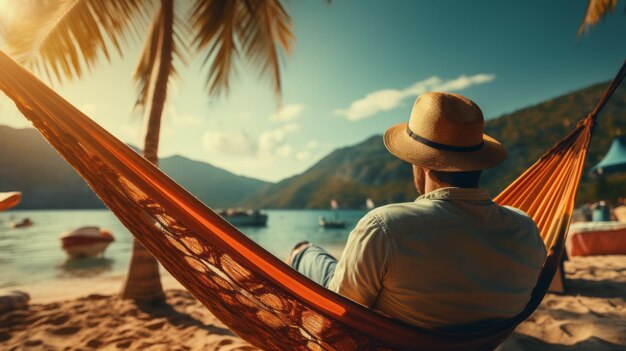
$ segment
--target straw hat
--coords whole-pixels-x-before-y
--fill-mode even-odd
[[[431,92],[420,95],[415,102],[408,123],[402,123],[391,127],[384,133],[384,143],[387,149],[395,156],[407,162],[432,170],[448,172],[456,172],[481,170],[493,167],[502,162],[506,157],[506,150],[499,142],[483,133],[484,121],[482,112],[476,104],[467,98],[457,94]]]

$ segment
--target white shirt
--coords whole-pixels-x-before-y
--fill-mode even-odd
[[[444,188],[422,195],[413,202],[388,205],[373,210],[363,217],[352,232],[328,288],[355,301],[392,317],[418,326],[429,327],[460,326],[483,321],[513,317],[527,305],[546,256],[545,246],[532,219],[521,210],[499,206],[489,199],[487,192],[481,189]]]

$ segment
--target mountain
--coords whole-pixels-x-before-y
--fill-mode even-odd
[[[19,190],[23,192],[23,200],[19,207],[21,209],[58,209],[103,208],[104,206],[84,181],[34,129],[15,129],[0,125],[0,191]],[[171,156],[160,160],[160,167],[167,174],[205,203],[213,208],[234,206],[248,196],[258,191],[270,183],[237,175],[203,162],[196,161],[180,156]]]
[[[500,139],[507,148],[508,156],[505,162],[499,167],[485,172],[482,182],[494,195],[498,193],[535,162],[546,150],[572,130],[578,121],[586,116],[594,108],[610,82],[604,82],[531,106],[490,121],[486,125],[486,133]],[[614,201],[617,197],[626,197],[626,173],[607,175],[600,177],[590,175],[588,170],[602,159],[608,150],[613,138],[626,133],[626,89],[622,85],[614,94],[599,115],[592,139],[576,201],[577,203],[594,202],[603,199]]]
[[[374,136],[355,146],[341,148],[332,152],[302,174],[281,181],[265,188],[247,200],[244,204],[251,207],[268,208],[329,208],[331,199],[336,199],[341,207],[357,208],[364,207],[368,197],[378,204],[403,201],[412,196],[414,198],[417,194],[412,185],[412,171],[409,165],[391,156],[383,145],[381,136]]]
[[[377,205],[402,201],[412,201],[417,195],[412,184],[411,167],[388,154],[384,147],[381,135],[376,135],[356,145],[336,150],[303,173],[269,186],[245,201],[246,206],[269,208],[328,208],[331,199],[336,199],[341,207],[360,208],[369,196]],[[603,93],[608,83],[600,83],[491,120],[486,123],[485,132],[499,140],[506,146],[509,154],[506,161],[500,166],[484,172],[480,184],[495,196],[531,165],[552,145],[566,135],[595,105]],[[626,89],[620,88],[605,107],[598,120],[587,161],[586,170],[598,162],[607,151],[613,136],[626,132]],[[611,200],[626,195],[626,175],[618,174],[599,178],[589,176],[586,171],[579,191],[578,202],[595,201],[602,198]]]

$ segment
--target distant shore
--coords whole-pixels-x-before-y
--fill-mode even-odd
[[[123,283],[124,275],[78,279],[66,279],[15,286],[9,289],[27,291],[32,296],[29,309],[0,314],[0,350],[78,350],[93,349],[116,350],[126,349],[165,350],[193,350],[246,351],[257,350],[231,332],[187,292],[165,271],[161,280],[167,292],[168,306],[138,306],[117,297]],[[537,311],[512,334],[498,350],[502,351],[523,350],[588,350],[592,351],[626,349],[626,256],[601,256],[585,258],[576,258],[565,264],[571,290],[567,296],[549,294]]]

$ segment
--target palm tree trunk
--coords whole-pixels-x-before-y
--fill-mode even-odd
[[[161,0],[162,27],[160,32],[159,49],[159,63],[156,67],[156,76],[153,89],[143,153],[144,157],[154,164],[158,166],[158,149],[162,115],[167,95],[168,80],[172,71],[173,39],[173,19],[174,15],[173,0]],[[159,273],[158,262],[137,240],[133,240],[133,251],[128,273],[122,294],[123,298],[147,301],[161,301],[165,299]]]

